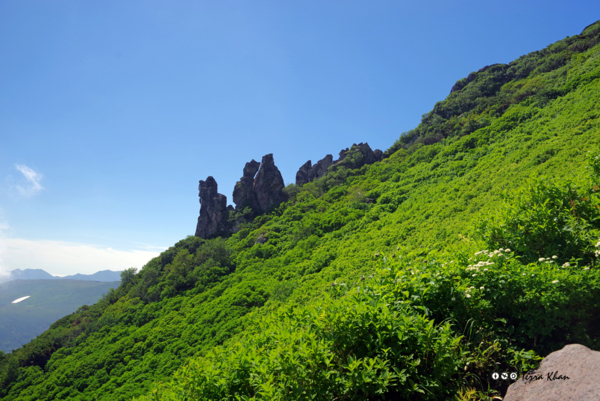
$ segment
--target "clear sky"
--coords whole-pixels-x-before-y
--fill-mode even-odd
[[[197,182],[212,174],[230,203],[232,192],[246,162],[272,152],[287,185],[294,181],[297,169],[309,159],[314,162],[358,142],[366,142],[385,151],[404,131],[414,128],[435,103],[445,98],[456,81],[491,63],[505,63],[576,33],[600,18],[600,1],[373,1],[284,1],[176,1],[60,1],[0,0],[0,270],[38,268],[60,275],[139,267],[159,252],[194,232],[199,210]]]

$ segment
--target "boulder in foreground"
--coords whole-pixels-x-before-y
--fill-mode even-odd
[[[538,369],[526,374],[508,388],[504,401],[559,401],[576,400],[580,401],[591,400],[600,400],[600,381],[597,374],[600,370],[600,352],[594,351],[580,344],[569,344],[559,351],[553,352],[542,361]]]

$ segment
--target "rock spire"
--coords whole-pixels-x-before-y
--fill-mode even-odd
[[[198,219],[195,235],[201,238],[209,238],[229,231],[228,222],[229,213],[234,210],[231,206],[227,208],[227,196],[218,193],[218,188],[217,183],[213,177],[209,176],[205,181],[199,180],[199,194],[201,206],[200,211],[200,215]]]

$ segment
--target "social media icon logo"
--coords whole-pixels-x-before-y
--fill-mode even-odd
[[[504,380],[508,379],[508,373],[504,372],[501,374],[501,378]]]
[[[516,380],[517,378],[517,373],[513,372],[510,374],[510,378],[513,380]]]
[[[499,374],[496,372],[495,371],[492,375],[492,377],[495,381],[496,380],[499,378]]]

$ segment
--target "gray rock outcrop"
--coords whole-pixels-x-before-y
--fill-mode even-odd
[[[310,160],[300,167],[296,175],[296,185],[302,185],[313,181],[326,175],[331,166],[342,165],[352,169],[361,167],[366,164],[370,164],[383,160],[383,152],[377,148],[374,152],[367,143],[353,144],[351,148],[342,149],[339,153],[339,158],[333,162],[333,156],[329,154],[314,165],[312,165]],[[350,155],[350,159],[345,159]]]
[[[296,185],[301,185],[305,184],[309,182],[309,173],[312,167],[312,163],[309,159],[303,166],[302,165],[296,174],[296,179],[295,181]]]
[[[375,149],[373,152],[377,161],[381,161],[383,158],[383,152],[379,149]]]
[[[296,175],[296,185],[302,185],[320,178],[326,174],[328,169],[333,163],[333,157],[330,153],[320,160],[314,165],[312,165],[311,160],[307,161],[303,166],[302,165]]]
[[[235,203],[238,210],[247,206],[256,209],[257,207],[253,190],[254,178],[261,164],[253,159],[244,166],[243,173],[243,177],[236,184],[233,193],[233,202]]]
[[[213,177],[209,176],[205,181],[199,180],[199,194],[201,206],[195,234],[197,236],[206,239],[229,231],[228,217],[230,212],[233,211],[233,207],[227,207],[227,200],[226,196],[218,193],[218,188],[217,183]]]
[[[256,204],[257,212],[263,213],[278,205],[287,199],[287,198],[283,191],[285,185],[280,172],[274,163],[273,154],[270,154],[263,156],[259,170],[254,180],[253,188]]]
[[[565,345],[562,350],[551,353],[541,362],[540,366],[536,371],[527,373],[517,381],[509,386],[504,401],[560,401],[575,400],[580,401],[591,400],[600,400],[600,382],[597,377],[597,373],[600,369],[600,352],[593,351],[583,345],[575,344]]]
[[[363,165],[375,163],[377,161],[381,160],[373,151],[367,143],[361,143],[357,144],[353,144],[351,148],[340,151],[338,160],[333,165],[342,165],[346,167],[354,169],[362,167]]]
[[[313,181],[320,178],[326,174],[328,169],[333,163],[333,157],[330,153],[320,160],[309,170],[308,174],[308,178],[309,182]]]
[[[281,173],[275,165],[272,153],[262,157],[261,164],[253,160],[246,164],[244,168],[243,177],[237,182],[233,192],[233,201],[236,206],[235,210],[239,211],[246,207],[250,207],[254,215],[263,213],[271,209],[287,199],[283,191],[285,185]]]

